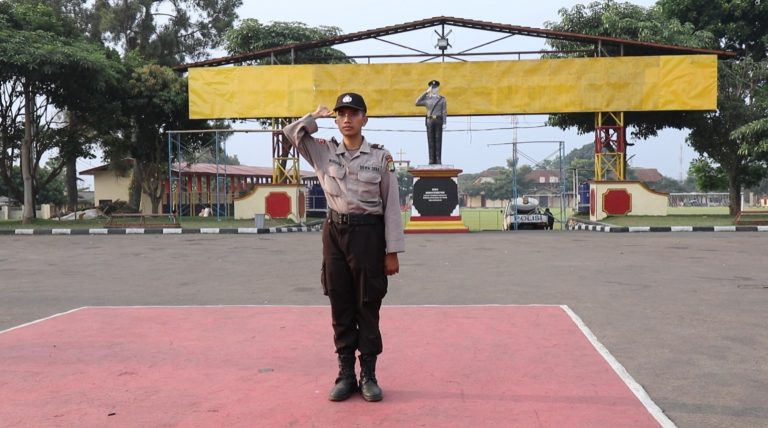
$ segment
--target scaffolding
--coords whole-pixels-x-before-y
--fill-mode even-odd
[[[595,178],[597,181],[614,180],[625,180],[626,158],[626,131],[623,112],[597,112],[595,115]]]
[[[297,150],[290,144],[285,142],[281,129],[275,126],[281,125],[282,121],[274,121],[272,129],[222,129],[200,130],[178,130],[166,131],[168,155],[168,178],[164,200],[166,213],[172,213],[194,215],[195,209],[200,206],[209,206],[219,222],[222,217],[230,217],[233,213],[235,195],[258,184],[279,183],[298,184],[302,183]],[[257,174],[245,174],[232,172],[239,166],[228,165],[224,160],[227,156],[227,148],[225,135],[236,133],[271,133],[272,139],[273,166],[269,175]],[[185,152],[184,135],[199,134],[210,135],[210,139],[202,147],[213,146],[213,155],[216,169],[209,174],[196,173],[189,167],[195,164],[196,159]]]

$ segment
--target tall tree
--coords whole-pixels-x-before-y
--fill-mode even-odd
[[[227,32],[225,36],[227,50],[230,55],[234,55],[312,41],[339,36],[343,33],[339,27],[327,26],[311,27],[301,22],[287,22],[277,21],[265,25],[254,19],[245,19],[235,28]],[[255,64],[315,64],[354,63],[343,51],[330,47],[324,47],[296,52],[292,54],[288,53],[254,61]]]
[[[92,150],[93,146],[90,141],[100,134],[98,128],[105,128],[109,126],[105,121],[106,117],[102,115],[94,122],[90,120],[94,116],[77,114],[73,111],[69,110],[64,112],[65,117],[62,124],[67,133],[66,144],[59,149],[58,157],[65,166],[65,185],[67,192],[67,206],[70,211],[74,211],[78,202],[77,171],[77,157],[94,158]],[[98,17],[87,3],[81,0],[54,0],[46,2],[58,20],[71,23],[78,36],[82,36],[95,43],[101,43],[99,28]],[[97,124],[96,129],[90,126],[90,122]]]
[[[242,0],[97,0],[94,6],[95,12],[99,17],[100,31],[106,41],[119,47],[125,52],[136,52],[141,58],[167,66],[177,65],[189,60],[195,60],[207,57],[211,49],[219,47],[222,43],[223,35],[233,24],[237,18],[236,10],[242,5]]]
[[[693,126],[687,142],[701,155],[696,161],[696,166],[691,170],[695,175],[700,186],[710,187],[711,183],[721,182],[724,175],[730,195],[730,213],[735,215],[740,208],[741,189],[758,185],[762,179],[768,175],[768,153],[760,151],[760,141],[746,138],[735,138],[733,134],[737,130],[766,117],[766,109],[755,101],[755,88],[765,88],[768,81],[768,61],[755,62],[748,57],[720,64],[718,80],[719,91],[718,108],[716,112],[703,114]]]
[[[98,0],[93,4],[100,35],[108,43],[122,50],[139,75],[146,73],[145,64],[151,63],[163,66],[174,66],[189,60],[195,60],[207,57],[211,49],[220,47],[224,34],[233,24],[237,18],[236,9],[243,4],[241,0]],[[138,111],[129,107],[126,119],[132,126],[123,129],[119,138],[112,139],[112,144],[123,145],[130,147],[143,147],[153,144],[160,145],[151,151],[155,153],[166,150],[161,135],[148,135],[147,130],[137,127],[145,120]],[[135,208],[139,207],[142,193],[157,187],[152,180],[166,168],[166,160],[151,157],[155,163],[145,164],[146,159],[134,163],[129,204]],[[119,164],[123,159],[110,156],[123,153],[119,148],[106,148],[105,152],[113,165]],[[169,95],[165,87],[158,96]],[[177,117],[172,120],[178,123],[187,118]],[[157,196],[150,190],[148,196],[154,200]],[[156,127],[157,132],[168,128]],[[150,180],[145,186],[144,179]],[[139,169],[143,163],[145,169]]]
[[[720,63],[718,87],[719,92],[718,111],[698,117],[688,141],[700,155],[691,171],[696,174],[714,174],[715,176],[697,176],[698,183],[714,183],[725,178],[728,183],[731,203],[730,212],[734,215],[740,208],[741,188],[757,185],[763,177],[768,176],[768,96],[768,3],[759,1],[735,0],[714,0],[703,2],[692,0],[660,0],[659,5],[664,14],[701,30],[713,33],[719,42],[719,47],[736,51],[739,58]]]
[[[657,5],[649,8],[608,0],[560,10],[561,22],[547,24],[552,29],[673,44],[691,47],[722,48],[737,44],[751,47],[743,50],[751,55],[762,45],[725,32],[750,24],[743,12],[733,15],[723,14],[722,7],[734,9],[752,2],[719,0],[712,2],[704,2],[680,0],[663,0]],[[755,84],[752,89],[761,87],[762,83],[753,79],[752,71],[757,72],[760,66],[754,67],[740,61],[723,61],[719,65],[719,90],[718,111],[706,113],[698,112],[659,112],[625,113],[625,126],[632,127],[632,136],[641,140],[657,134],[658,130],[668,127],[679,129],[687,128],[692,130],[687,142],[701,155],[697,162],[716,162],[728,179],[731,196],[731,214],[739,209],[740,187],[759,179],[763,164],[755,164],[757,157],[750,157],[739,154],[740,143],[730,135],[739,128],[757,119],[753,108],[744,108],[751,97],[748,81]],[[575,127],[581,132],[591,132],[595,128],[592,114],[577,115],[557,115],[549,117],[551,123],[562,128]],[[571,45],[560,41],[549,41],[558,50]],[[692,172],[715,172],[718,168],[692,168]],[[751,31],[742,33],[754,37],[755,33]],[[720,8],[711,8],[712,3],[718,3]]]
[[[65,141],[51,124],[55,117],[50,110],[40,108],[41,102],[59,109],[85,110],[91,108],[104,92],[116,84],[119,73],[119,66],[102,47],[88,42],[77,35],[71,22],[58,19],[50,7],[42,1],[25,0],[0,3],[0,85],[10,88],[11,99],[7,100],[12,106],[19,105],[17,119],[23,117],[23,135],[18,150],[23,181],[23,223],[30,223],[34,217],[34,205],[36,188],[51,181],[38,182],[36,172],[44,150],[35,150],[35,144],[54,141]],[[3,175],[8,176],[7,166],[13,163],[13,147],[10,156],[4,151],[5,160],[0,164],[0,168],[6,168]],[[4,129],[14,131],[19,125],[5,124]],[[55,177],[60,172],[60,168],[50,176]],[[47,126],[43,128],[39,125],[47,121]],[[11,147],[13,142],[3,141]],[[5,178],[7,186],[11,182]]]
[[[657,4],[665,16],[672,17],[700,31],[705,31],[713,34],[719,42],[721,48],[737,52],[740,57],[748,57],[756,61],[764,59],[768,54],[768,5],[765,1],[757,0],[659,0]]]
[[[132,137],[128,140],[118,137],[116,143],[110,144],[106,147],[105,156],[114,161],[129,158],[133,159],[133,175],[141,178],[139,196],[143,193],[149,196],[152,206],[152,212],[157,213],[163,194],[163,184],[167,176],[167,162],[169,154],[163,132],[167,130],[183,128],[188,116],[188,109],[186,80],[174,73],[171,69],[157,65],[145,65],[134,70],[126,83],[126,104],[123,111],[126,116],[126,126],[122,134]],[[139,208],[138,202],[134,207]]]
[[[339,36],[342,32],[340,28],[329,26],[310,27],[300,22],[274,22],[265,25],[254,19],[245,19],[235,28],[225,34],[227,52],[231,55],[240,54]],[[329,47],[294,52],[294,53],[277,55],[253,61],[252,64],[335,64],[354,63],[353,59],[347,57],[342,51]],[[262,118],[259,122],[264,129],[269,128],[275,123],[288,123],[294,118]],[[287,159],[292,147],[286,140],[281,147],[281,171],[285,171],[287,167]],[[278,182],[282,182],[288,178],[284,175],[278,177]]]

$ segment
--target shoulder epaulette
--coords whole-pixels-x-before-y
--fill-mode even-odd
[[[337,147],[339,146],[339,144],[337,140],[336,141],[335,137],[331,137],[330,141]]]
[[[370,147],[376,149],[384,149],[384,146],[381,144],[370,144]]]

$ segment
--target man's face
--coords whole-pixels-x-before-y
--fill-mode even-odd
[[[367,125],[368,117],[360,110],[349,107],[343,107],[336,111],[337,116],[335,120],[338,127],[343,136],[355,136],[360,134],[363,126]]]

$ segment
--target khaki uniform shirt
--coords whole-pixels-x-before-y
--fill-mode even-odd
[[[445,97],[441,95],[435,96],[429,96],[431,90],[427,90],[418,97],[415,104],[417,106],[424,106],[427,110],[427,118],[437,118],[442,119],[444,123],[447,122],[447,102]]]
[[[358,152],[351,156],[344,144],[331,140],[314,139],[311,135],[318,130],[317,124],[310,114],[283,128],[284,135],[314,169],[326,196],[328,206],[339,213],[383,215],[385,227],[386,253],[405,252],[405,243],[399,197],[399,188],[396,172],[390,170],[392,158],[389,152],[378,145],[371,145],[365,138]]]

